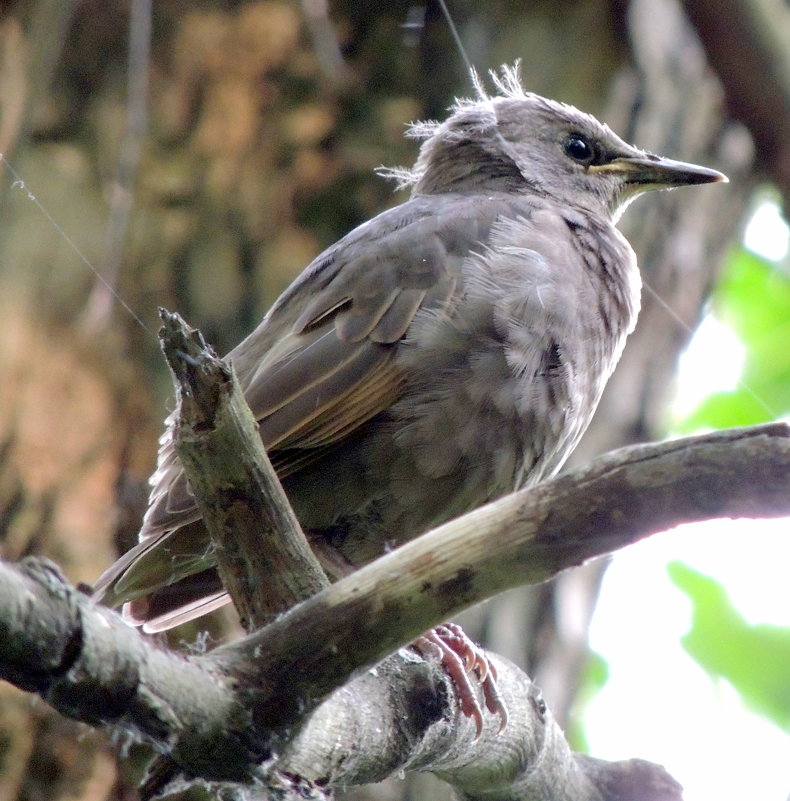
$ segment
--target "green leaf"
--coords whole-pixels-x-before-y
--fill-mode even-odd
[[[609,680],[609,664],[600,654],[589,650],[584,668],[580,677],[579,684],[571,712],[569,720],[566,726],[566,736],[574,751],[589,752],[589,748],[584,727],[584,712],[589,704]]]
[[[790,730],[790,629],[766,624],[749,625],[735,608],[725,590],[716,580],[678,561],[669,564],[667,569],[672,581],[692,602],[693,610],[691,630],[682,638],[682,644],[691,657],[712,677],[725,678],[739,692],[745,705],[773,722],[786,731]]]
[[[732,252],[721,281],[712,298],[713,311],[717,318],[732,328],[746,347],[746,359],[739,388],[732,392],[713,393],[687,417],[674,426],[680,434],[695,430],[747,425],[768,421],[790,411],[790,277],[772,264],[741,248]]]

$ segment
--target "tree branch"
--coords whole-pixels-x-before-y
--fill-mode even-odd
[[[281,611],[318,592],[329,584],[292,510],[259,437],[257,426],[231,370],[206,344],[200,332],[189,327],[180,316],[160,308],[162,348],[173,377],[178,400],[174,434],[177,452],[186,472],[215,549],[220,575],[248,632],[258,628]]]
[[[492,595],[523,583],[541,583],[561,571],[682,523],[729,516],[774,517],[790,515],[790,427],[780,423],[621,449],[534,488],[517,492],[439,527],[361,569],[286,613],[272,624],[241,642],[214,651],[220,661],[229,655],[234,670],[246,675],[250,684],[259,670],[267,676],[267,689],[260,705],[253,692],[248,701],[254,717],[267,729],[283,731],[361,666],[370,666],[429,627]],[[332,646],[315,648],[317,641]]]
[[[124,624],[118,615],[99,606],[70,586],[53,565],[30,557],[17,566],[0,565],[0,676],[28,690],[37,692],[60,712],[92,724],[114,724],[142,734],[167,755],[147,785],[144,799],[195,777],[221,782],[254,781],[285,799],[323,798],[329,788],[381,780],[397,770],[432,770],[455,785],[468,798],[562,801],[617,801],[626,785],[660,789],[640,795],[641,801],[672,801],[680,798],[678,785],[660,767],[637,760],[610,763],[573,753],[530,679],[508,661],[492,655],[506,703],[512,711],[509,727],[498,735],[498,721],[490,719],[478,741],[473,723],[459,714],[453,687],[440,665],[403,650],[332,694],[287,741],[274,742],[250,720],[243,695],[236,692],[237,678],[217,669],[213,655],[185,657],[162,649]]]
[[[110,612],[92,606],[89,600],[50,580],[54,571],[29,563],[22,582],[5,574],[0,584],[0,668],[3,677],[40,694],[62,712],[93,723],[114,722],[142,731],[173,759],[187,775],[230,780],[261,776],[274,745],[301,766],[299,754],[335,748],[336,739],[313,742],[307,725],[299,752],[287,750],[299,725],[330,691],[452,612],[522,580],[540,581],[559,570],[682,521],[727,515],[774,516],[790,514],[790,436],[786,425],[777,424],[625,449],[598,459],[583,469],[509,497],[437,529],[303,602],[261,631],[203,657],[185,658],[152,648]],[[438,718],[424,712],[426,698],[435,698],[443,720],[457,716],[452,690],[439,670],[430,681],[416,673],[400,707],[423,715],[421,732],[433,731]],[[478,753],[498,759],[506,776],[525,760],[524,750],[503,755],[488,720]],[[547,781],[553,799],[598,797],[577,789],[567,796],[554,773]],[[525,706],[523,690],[509,689],[506,677],[503,690],[514,699],[511,718]],[[346,688],[332,696],[329,717],[342,717]],[[48,587],[43,605],[29,586],[31,571]],[[613,781],[611,773],[596,764],[597,788]],[[374,736],[367,731],[347,744],[352,753]],[[402,758],[403,763],[427,769],[428,760],[421,757]],[[371,693],[380,705],[390,676]],[[47,608],[65,613],[65,624],[47,618]],[[544,761],[525,762],[530,772]],[[467,747],[474,750],[473,733],[468,732]],[[461,720],[458,737],[471,725]]]
[[[148,785],[149,795],[162,790],[177,772],[214,781],[288,783],[294,775],[308,782],[316,798],[327,788],[350,782],[377,781],[396,768],[434,770],[472,798],[589,800],[622,798],[638,786],[640,798],[679,799],[677,786],[660,768],[640,762],[608,763],[573,754],[529,679],[508,663],[493,655],[512,722],[498,737],[498,720],[487,719],[479,742],[469,720],[459,715],[454,688],[440,668],[405,650],[381,662],[396,649],[463,608],[517,584],[541,582],[560,571],[682,522],[725,516],[771,517],[790,514],[790,429],[783,423],[622,449],[563,476],[509,496],[436,529],[304,600],[265,628],[205,656],[184,657],[158,649],[67,585],[52,566],[29,560],[17,571],[4,566],[0,589],[0,675],[40,695],[65,714],[90,722],[118,724],[143,733],[167,756]],[[249,558],[259,570],[294,571],[290,546],[271,564],[256,563],[264,549],[281,547],[275,520],[257,493],[282,493],[277,482],[267,480],[257,429],[233,386],[233,376],[211,355],[188,353],[200,336],[189,331],[173,367],[189,379],[180,389],[181,439],[193,440],[184,464],[218,547],[221,570],[246,577],[232,589],[236,596],[259,592],[260,575],[244,564]],[[275,576],[281,591],[298,599],[313,589]],[[298,527],[287,525],[288,540],[304,538]],[[264,612],[251,603],[249,620]],[[239,483],[231,476],[244,463]]]

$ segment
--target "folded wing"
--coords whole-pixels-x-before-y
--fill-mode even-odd
[[[503,204],[494,202],[481,214],[480,200],[459,196],[453,213],[436,214],[436,198],[417,198],[358,228],[316,259],[279,299],[255,331],[229,354],[248,402],[259,424],[262,441],[281,477],[290,475],[346,437],[399,398],[408,379],[396,357],[413,319],[423,309],[451,309],[459,299],[462,262],[484,240]],[[162,440],[149,505],[140,534],[140,542],[101,576],[95,587],[96,598],[113,606],[128,601],[126,611],[133,622],[149,621],[147,628],[166,628],[202,614],[226,601],[213,567],[210,543],[174,448],[171,419]],[[170,598],[154,616],[157,598],[145,597],[162,588],[162,597]]]

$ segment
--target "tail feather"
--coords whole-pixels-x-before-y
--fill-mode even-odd
[[[223,588],[216,569],[211,568],[150,592],[146,596],[129,601],[123,605],[123,616],[127,623],[134,626],[141,626],[146,633],[154,633],[164,631],[202,616],[229,603],[231,599]]]

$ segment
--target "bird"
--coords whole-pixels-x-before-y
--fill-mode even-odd
[[[363,223],[315,258],[274,303],[259,325],[228,355],[287,496],[329,578],[337,579],[437,525],[513,491],[543,481],[559,470],[587,427],[639,313],[641,282],[634,252],[615,224],[631,200],[648,191],[727,180],[716,170],[660,157],[626,143],[605,124],[569,105],[524,90],[516,65],[491,73],[495,91],[489,92],[475,75],[475,96],[456,100],[444,122],[413,122],[407,135],[422,141],[414,166],[380,171],[411,191],[407,200]],[[93,589],[96,601],[123,608],[125,620],[150,632],[163,631],[205,614],[230,601],[218,577],[208,536],[175,451],[172,414],[162,437],[150,497],[137,544],[100,576]]]

